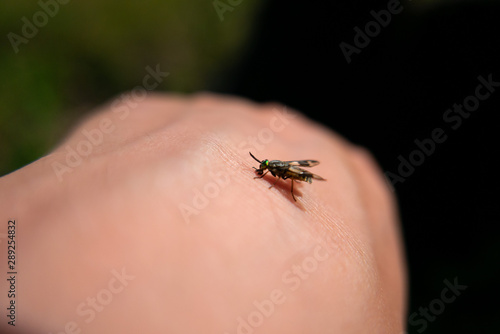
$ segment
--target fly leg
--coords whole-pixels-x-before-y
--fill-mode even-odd
[[[274,184],[272,184],[269,188],[270,190],[273,186],[274,188],[274,186],[279,180],[279,178],[276,178],[276,182],[275,180]]]
[[[294,200],[295,202],[296,200],[296,199],[294,195],[293,190],[294,179],[292,177],[291,182],[291,193]]]
[[[262,178],[270,171],[266,171],[265,173],[259,176],[254,177],[254,179],[258,178]]]

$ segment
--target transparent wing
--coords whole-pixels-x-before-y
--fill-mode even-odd
[[[293,165],[290,165],[288,169],[289,172],[299,175],[314,175],[308,171]]]
[[[326,179],[325,179],[320,176],[316,174],[312,174],[312,178],[318,180],[322,180],[326,181]]]
[[[288,169],[288,174],[295,175],[296,175],[298,179],[305,179],[310,178],[318,180],[327,180],[316,174],[314,174],[308,171],[303,169],[296,166],[290,166]]]

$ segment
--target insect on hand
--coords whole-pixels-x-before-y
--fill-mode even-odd
[[[296,201],[293,191],[294,180],[303,181],[310,183],[312,183],[312,179],[327,181],[320,176],[298,167],[298,166],[305,167],[312,167],[318,165],[320,161],[312,160],[302,160],[290,161],[270,160],[266,159],[261,161],[259,160],[249,152],[252,158],[261,164],[259,168],[254,168],[259,176],[253,178],[262,178],[269,172],[277,178],[276,182],[268,188],[270,189],[277,183],[280,178],[284,179],[291,178],[291,193],[294,200]]]

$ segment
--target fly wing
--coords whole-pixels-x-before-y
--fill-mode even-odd
[[[295,165],[290,165],[288,169],[289,172],[293,174],[300,175],[314,175],[308,171],[298,167]]]
[[[316,174],[314,174],[308,171],[296,166],[289,166],[288,171],[287,169],[287,174],[291,177],[311,183],[311,179],[322,180],[327,180]]]
[[[320,176],[316,174],[312,174],[312,178],[318,180],[322,180],[326,181],[326,179],[325,179]]]
[[[313,160],[298,160],[294,161],[284,161],[290,166],[296,166],[307,167],[311,167],[315,166],[319,164],[319,161]]]

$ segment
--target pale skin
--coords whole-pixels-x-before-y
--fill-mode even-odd
[[[50,154],[0,179],[1,242],[6,249],[7,220],[16,219],[17,318],[14,333],[215,333],[403,333],[406,320],[406,267],[394,197],[375,162],[367,151],[350,143],[333,132],[278,104],[256,104],[242,99],[205,94],[186,97],[150,94],[143,100],[130,100],[128,104],[107,104],[86,119]],[[322,162],[309,170],[328,181],[296,182],[294,186],[295,202],[290,193],[290,180],[281,180],[270,190],[275,180],[270,174],[261,179],[254,179],[258,163],[249,156],[248,150],[260,159],[298,160],[313,159]],[[1,305],[7,305],[8,282],[2,280]],[[71,150],[82,153],[81,160],[66,160]],[[0,331],[12,330],[5,319],[0,324]],[[6,259],[0,265],[1,274],[8,272]]]

